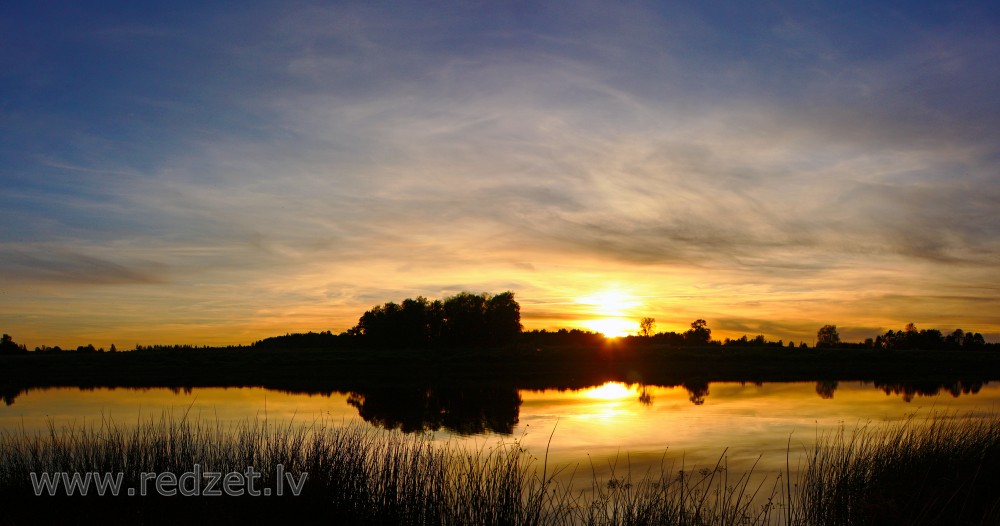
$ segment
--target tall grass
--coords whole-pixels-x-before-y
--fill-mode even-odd
[[[898,423],[879,426],[861,426],[848,433],[843,429],[834,434],[820,438],[810,453],[798,487],[795,522],[799,524],[821,525],[899,524],[1000,525],[1000,419],[995,415],[978,418],[967,418],[952,414],[930,416],[922,421],[913,417]]]
[[[776,524],[781,519],[775,512],[783,503],[783,496],[775,483],[752,469],[731,479],[726,457],[724,453],[714,466],[688,470],[682,464],[680,470],[675,470],[675,464],[662,461],[657,469],[649,469],[637,477],[628,464],[620,475],[617,463],[613,464],[610,476],[604,479],[593,472],[591,494],[580,493],[580,500],[586,504],[585,512],[573,518],[575,523],[596,524],[661,525],[759,525]]]
[[[516,440],[475,447],[436,443],[426,436],[383,431],[363,425],[277,424],[254,418],[233,425],[168,416],[125,425],[105,419],[95,425],[57,428],[53,423],[45,434],[11,430],[0,435],[0,522],[10,524],[62,522],[154,524],[197,521],[222,523],[302,520],[350,524],[639,525],[650,524],[707,525],[1000,524],[1000,418],[964,419],[945,417],[880,426],[868,426],[819,438],[803,458],[800,470],[774,474],[756,472],[756,466],[741,474],[730,473],[725,452],[715,465],[694,469],[662,460],[659,465],[642,472],[632,467],[626,455],[623,464],[613,463],[609,475],[599,475],[595,466],[587,476],[552,466],[529,453]],[[188,472],[196,463],[203,471],[242,472],[250,465],[263,475],[257,488],[275,488],[278,465],[293,476],[309,474],[301,496],[219,497],[33,496],[30,472],[124,472],[123,487],[138,487],[141,472]],[[579,488],[573,487],[579,478],[587,482]]]
[[[529,458],[516,442],[472,451],[435,445],[428,437],[385,432],[361,425],[271,425],[258,418],[227,427],[219,423],[165,417],[129,426],[103,420],[99,426],[58,428],[51,424],[48,433],[6,432],[0,439],[0,494],[19,499],[9,504],[3,516],[8,522],[37,522],[38,518],[78,519],[80,512],[101,512],[118,520],[155,523],[212,516],[232,523],[242,517],[258,519],[263,515],[285,519],[291,516],[322,517],[366,524],[530,524],[542,485],[530,477]],[[140,473],[190,472],[197,463],[203,472],[244,472],[249,465],[262,475],[256,488],[277,488],[278,465],[296,479],[302,473],[308,474],[301,496],[294,497],[287,488],[284,496],[183,498],[110,496],[34,497],[29,473],[81,472],[124,473],[123,488],[140,488]]]

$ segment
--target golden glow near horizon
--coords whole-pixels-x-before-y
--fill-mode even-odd
[[[627,336],[634,333],[637,327],[637,323],[626,319],[616,318],[603,318],[605,319],[586,320],[582,323],[587,329],[601,333],[607,338],[615,338]]]
[[[626,292],[615,289],[608,289],[577,299],[578,303],[589,307],[588,314],[599,317],[582,320],[582,325],[590,330],[598,332],[609,338],[623,337],[635,333],[638,329],[638,322],[632,312],[641,304],[639,300]]]
[[[694,319],[706,319],[715,339],[761,334],[772,340],[813,342],[818,328],[827,323],[837,324],[844,341],[861,341],[890,329],[899,330],[910,320],[920,328],[977,330],[995,342],[991,313],[962,314],[962,300],[940,298],[933,304],[942,308],[931,317],[920,310],[927,304],[918,294],[886,299],[888,277],[867,269],[861,291],[820,294],[788,285],[748,283],[743,275],[725,271],[678,267],[644,268],[641,283],[630,281],[637,273],[627,264],[579,258],[557,258],[525,250],[524,258],[535,262],[533,268],[512,268],[508,262],[519,252],[498,253],[471,266],[459,263],[410,264],[403,270],[390,262],[344,262],[333,275],[328,265],[309,261],[300,274],[269,274],[242,288],[225,276],[220,284],[199,285],[197,294],[183,285],[175,296],[148,296],[168,285],[120,285],[90,289],[85,301],[64,298],[71,290],[52,291],[36,285],[34,291],[63,299],[48,308],[27,293],[30,283],[16,284],[5,290],[5,299],[22,299],[16,306],[19,311],[43,313],[47,316],[15,317],[12,310],[3,331],[30,348],[40,345],[70,347],[91,343],[98,347],[128,349],[137,344],[179,344],[212,345],[248,344],[260,339],[287,333],[330,330],[337,334],[355,325],[363,312],[372,306],[422,295],[436,300],[465,290],[498,292],[511,289],[520,305],[524,330],[574,328],[600,332],[609,337],[636,334],[642,317],[656,318],[656,332],[684,332]],[[91,309],[93,320],[80,314],[90,305],[102,305],[102,309]],[[860,282],[841,271],[839,282]],[[184,310],[171,306],[182,299],[189,299]],[[457,283],[445,289],[438,283]],[[863,300],[867,310],[855,308]]]

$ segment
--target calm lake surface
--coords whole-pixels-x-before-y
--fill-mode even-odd
[[[582,390],[504,391],[426,393],[399,392],[302,394],[256,388],[132,389],[49,388],[25,391],[0,408],[0,428],[6,432],[47,432],[51,424],[58,428],[100,425],[103,418],[125,425],[169,415],[232,425],[247,419],[267,419],[268,424],[295,422],[334,425],[356,424],[408,429],[420,428],[440,442],[478,448],[517,441],[533,455],[543,459],[548,445],[549,467],[577,468],[580,479],[589,479],[592,469],[605,474],[616,464],[621,471],[629,464],[634,472],[664,462],[673,469],[711,467],[724,452],[731,468],[748,468],[757,461],[756,472],[776,472],[784,470],[788,449],[793,467],[800,453],[814,444],[818,436],[844,429],[849,433],[859,427],[943,414],[956,418],[977,418],[995,412],[1000,401],[1000,382],[946,388],[882,386],[859,382],[755,383],[723,383],[695,386],[661,387],[609,383]]]

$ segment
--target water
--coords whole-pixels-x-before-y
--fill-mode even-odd
[[[432,433],[436,441],[478,448],[516,440],[540,461],[547,455],[550,468],[576,469],[581,479],[628,467],[638,473],[666,462],[670,469],[711,467],[724,455],[731,468],[747,469],[756,463],[755,472],[779,472],[815,443],[818,436],[835,431],[940,414],[972,419],[994,412],[1000,399],[1000,382],[962,386],[880,386],[858,382],[802,382],[753,384],[727,383],[665,387],[610,383],[577,391],[532,391],[497,388],[426,390],[386,390],[361,393],[290,393],[259,388],[127,389],[48,388],[28,390],[7,401],[11,404],[0,407],[0,429],[7,431],[46,432],[51,425],[58,428],[100,425],[103,418],[122,424],[160,418],[163,414],[228,425],[250,418],[278,422],[345,424],[363,419],[371,425]]]

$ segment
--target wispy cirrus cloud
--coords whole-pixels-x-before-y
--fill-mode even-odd
[[[59,285],[111,285],[134,284],[162,284],[167,280],[159,273],[156,265],[146,264],[126,265],[103,258],[74,252],[58,246],[42,246],[6,245],[0,248],[5,253],[0,263],[3,279],[8,285],[19,282],[32,282]]]

